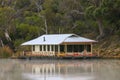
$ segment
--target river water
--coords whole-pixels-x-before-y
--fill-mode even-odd
[[[8,59],[0,59],[0,80],[120,80],[120,60],[26,60]]]

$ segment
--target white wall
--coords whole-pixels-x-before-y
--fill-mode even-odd
[[[55,44],[52,48],[50,44],[49,48],[50,49],[49,52],[47,48],[49,47],[47,45],[43,46],[42,44],[42,50],[40,52],[40,45],[35,45],[35,47],[34,51],[31,52],[34,54],[38,54],[45,55],[54,56],[55,54]],[[44,51],[44,46],[46,49]],[[33,51],[33,47],[32,45],[32,49]],[[44,53],[43,54],[43,52],[44,52]]]
[[[35,45],[35,52],[39,52],[39,46],[37,45]]]

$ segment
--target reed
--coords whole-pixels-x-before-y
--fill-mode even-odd
[[[7,58],[11,57],[13,53],[12,49],[8,46],[3,46],[5,47],[1,47],[0,50],[0,57],[3,58]]]

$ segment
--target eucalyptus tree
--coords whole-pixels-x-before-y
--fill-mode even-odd
[[[104,31],[103,27],[104,27],[103,23],[105,10],[104,9],[102,6],[102,0],[87,0],[86,3],[88,6],[86,8],[85,13],[86,11],[86,16],[89,18],[93,19],[94,21],[95,19],[98,25],[99,32],[99,36],[96,38],[98,39],[102,38],[104,35]]]
[[[1,11],[0,16],[0,31],[1,29],[4,33],[5,37],[7,40],[7,41],[11,41],[10,35],[9,35],[12,31],[14,24],[14,9],[13,9],[9,7],[3,7],[1,8],[0,9],[0,13]],[[2,39],[1,38],[1,40],[2,40]]]
[[[119,24],[120,23],[116,23],[119,21],[120,17],[120,7],[119,3],[120,5],[120,0],[81,0],[82,5],[84,6],[85,12],[87,18],[92,20],[96,22],[98,25],[99,32],[99,36],[97,36],[97,38],[98,40],[105,36],[104,26],[105,27],[106,27],[105,23],[107,23],[107,27],[108,26],[111,26],[111,29],[112,28],[116,28],[115,27],[116,26],[119,26],[115,24]],[[113,25],[114,27],[112,27],[112,26]],[[110,29],[110,27],[109,28]]]
[[[108,28],[112,29],[112,33],[114,33],[114,31],[119,31],[120,29],[120,0],[104,0],[103,4],[101,5],[105,7],[104,8],[106,11],[105,16],[104,14],[105,19],[108,23],[110,27]],[[120,34],[120,33],[119,32],[119,34]]]
[[[43,12],[43,6],[42,5],[44,1],[45,0],[31,0],[31,2],[35,4],[37,9],[38,15],[38,16],[44,20],[44,25],[45,27],[41,29],[46,33],[47,35],[48,33],[48,28],[47,21],[45,15],[40,13],[42,10]]]

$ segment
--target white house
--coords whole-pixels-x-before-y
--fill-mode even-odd
[[[39,37],[32,40],[26,42],[21,45],[26,46],[31,46],[31,50],[30,53],[32,54],[26,53],[27,54],[31,56],[49,56],[64,57],[76,57],[87,56],[85,55],[90,56],[92,56],[92,44],[96,42],[97,41],[89,39],[82,37],[81,37],[75,34],[48,34],[46,35],[46,34]]]

